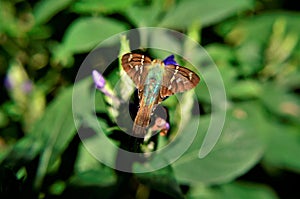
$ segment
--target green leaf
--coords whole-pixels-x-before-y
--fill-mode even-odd
[[[60,1],[54,0],[41,0],[43,1],[39,1],[35,6],[33,10],[33,14],[35,19],[35,23],[38,25],[39,24],[45,23],[49,20],[56,14],[62,10],[68,7],[74,0],[58,0]]]
[[[94,91],[91,86],[92,83],[91,78],[87,78],[76,83],[76,87],[74,87],[73,94],[73,109],[74,119],[76,123],[77,128],[84,127],[90,129],[89,133],[95,133],[92,135],[85,138],[85,131],[78,131],[79,135],[83,137],[82,141],[85,147],[89,153],[99,161],[104,163],[109,166],[113,167],[114,166],[118,150],[117,146],[113,143],[106,136],[108,131],[105,120],[96,117],[95,112],[95,103],[103,103],[102,109],[107,113],[109,113],[109,108],[105,108],[106,106],[103,100],[95,101]]]
[[[278,198],[273,191],[269,188],[263,185],[254,184],[244,183],[233,183],[226,185],[222,186],[220,191],[221,193],[221,198],[238,198],[257,199],[274,199]]]
[[[247,0],[242,0],[238,1],[234,0],[225,1],[219,0],[204,0],[200,1],[194,0],[189,0],[185,1],[181,1],[173,7],[168,10],[168,12],[159,25],[160,26],[171,28],[186,28],[190,26],[194,22],[200,21],[202,26],[203,27],[211,25],[237,13],[237,11],[241,11],[252,8],[255,2]]]
[[[1,106],[0,109],[0,128],[1,128],[5,127],[8,123],[9,121],[8,116],[5,112]]]
[[[175,178],[171,167],[169,166],[162,169],[147,173],[140,174],[136,174],[139,180],[139,181],[153,189],[157,190],[178,199],[183,198],[184,198],[182,194],[179,186]]]
[[[66,183],[63,181],[58,181],[56,182],[49,187],[49,192],[54,195],[60,195],[64,190],[66,186]]]
[[[86,149],[83,144],[80,144],[78,148],[78,153],[74,167],[75,174],[76,173],[77,173],[90,170],[99,166],[99,161],[96,160]]]
[[[95,159],[89,151],[88,151],[86,146],[82,144],[80,144],[78,148],[79,153],[78,154],[75,164],[74,169],[74,174],[70,181],[71,184],[86,185],[109,185],[115,183],[116,179],[116,177],[115,173],[111,168],[107,167],[99,162],[99,160]],[[96,176],[91,176],[92,173],[96,174],[94,175]],[[75,183],[75,181],[77,182],[79,183]]]
[[[236,81],[235,84],[227,89],[227,95],[234,98],[244,99],[255,98],[259,96],[263,93],[261,86],[258,81],[250,80],[244,80],[242,81]]]
[[[264,53],[262,47],[257,40],[254,41],[250,41],[239,47],[236,51],[236,58],[237,60],[240,64],[238,70],[242,71],[241,72],[241,75],[246,76],[247,76],[258,73],[263,67],[265,63],[263,63],[264,59],[263,55]]]
[[[112,185],[116,183],[116,177],[114,172],[113,171],[113,170],[103,166],[101,167],[98,166],[98,168],[96,168],[89,170],[80,172],[71,177],[70,182],[72,184],[78,186],[105,186]]]
[[[290,126],[277,124],[273,124],[272,134],[269,138],[268,146],[265,153],[263,161],[266,165],[278,168],[284,169],[288,169],[296,172],[300,172],[300,161],[299,156],[300,146],[299,139],[300,141],[299,126]]]
[[[300,102],[299,97],[292,93],[289,93],[285,90],[288,88],[282,87],[273,83],[267,83],[262,86],[263,94],[259,97],[262,102],[267,108],[267,109],[276,114],[279,116],[283,116],[297,122],[299,121],[300,113]]]
[[[63,38],[63,47],[65,51],[73,53],[79,53],[86,52],[93,49],[96,45],[114,35],[121,32],[126,30],[128,28],[124,24],[115,20],[109,18],[99,17],[87,17],[83,18],[80,18],[74,21],[68,28]]]
[[[258,184],[254,184],[239,182],[234,182],[236,183],[225,184],[215,188],[211,188],[200,186],[196,186],[191,188],[190,193],[189,191],[188,199],[194,199],[198,198],[207,199],[214,199],[233,198],[237,198],[258,199],[276,199],[278,198],[274,192],[268,187],[263,185]]]
[[[223,44],[217,43],[213,43],[205,46],[205,48],[207,51],[209,55],[213,60],[215,64],[221,68],[222,67],[225,65],[226,66],[230,66],[232,65],[232,61],[234,61],[236,55],[232,47]]]
[[[35,187],[38,188],[41,186],[43,179],[47,172],[47,170],[57,159],[62,153],[68,145],[71,140],[74,136],[76,132],[76,130],[73,119],[72,108],[72,92],[73,88],[72,87],[63,91],[48,108],[45,113],[44,117],[42,119],[33,131],[41,134],[43,142],[43,147],[41,152],[41,156],[37,173],[35,181]]]
[[[206,118],[201,117],[198,133],[193,143],[186,153],[177,160],[174,164],[174,173],[179,181],[187,183],[201,182],[209,184],[217,184],[229,181],[241,175],[249,170],[261,157],[265,145],[264,142],[264,137],[268,128],[267,123],[262,114],[262,111],[257,103],[245,103],[234,106],[227,114],[227,119],[221,136],[218,142],[210,153],[205,157],[201,159],[198,156],[200,147],[202,143],[203,137],[210,120]],[[190,124],[184,131],[189,130],[189,126],[192,126],[195,119],[191,120]]]
[[[146,6],[138,5],[134,5],[123,11],[125,12],[125,13],[135,26],[139,27],[156,26],[158,26],[157,25],[161,19],[160,17],[160,13],[162,12],[163,5],[162,7],[162,1],[158,0],[153,0],[150,5],[144,5]]]
[[[9,38],[23,38],[27,36],[26,33],[30,30],[31,26],[30,24],[32,20],[29,20],[25,23],[20,23],[21,17],[17,14],[18,10],[17,6],[16,5],[17,2],[9,1],[0,1],[0,18],[2,19],[0,25],[0,31],[1,35],[7,35],[9,40]],[[3,41],[5,42],[1,43],[1,47],[9,51],[13,51],[11,53],[16,50],[15,46],[11,46],[8,41]],[[23,10],[25,14],[26,11]]]
[[[222,76],[221,75],[222,79],[216,78],[216,71],[213,67],[215,66],[209,67],[204,67],[201,71],[201,73],[205,79],[203,80],[205,81],[200,81],[200,85],[197,90],[197,87],[195,90],[200,101],[204,101],[208,103],[212,103],[212,100],[209,92],[207,88],[209,86],[211,90],[221,91],[220,83],[221,84],[225,84],[225,88],[227,89],[231,88],[234,84],[237,76],[237,71],[232,67],[226,64],[224,64],[218,68],[217,72],[220,72]],[[221,103],[225,103],[223,102],[218,102]],[[225,91],[226,90],[222,91],[225,92]]]
[[[104,0],[100,1],[96,0],[79,0],[74,3],[72,7],[73,10],[78,13],[88,13],[88,14],[96,12],[97,13],[103,13],[110,14],[114,12],[118,12],[121,10],[127,9],[128,7],[132,6],[133,3],[137,1],[135,0],[126,0],[118,1]]]

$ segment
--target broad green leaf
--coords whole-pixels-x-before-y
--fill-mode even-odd
[[[263,90],[262,90],[261,86],[258,81],[250,80],[244,80],[242,81],[236,81],[232,86],[227,88],[227,95],[230,97],[241,99],[248,99],[255,98],[263,94]]]
[[[278,198],[276,195],[270,188],[263,185],[246,183],[232,183],[227,185],[221,186],[220,194],[220,198],[238,198],[257,199],[274,199]]]
[[[126,30],[128,28],[121,22],[117,21],[113,19],[101,17],[86,17],[84,18],[80,18],[74,21],[68,28],[63,38],[63,49],[68,52],[73,53],[79,53],[86,52],[93,49],[97,45],[101,42],[113,35],[121,32]]]
[[[125,12],[125,13],[136,27],[146,27],[157,26],[157,25],[161,19],[160,16],[161,13],[163,8],[162,3],[162,1],[158,0],[153,0],[150,5],[138,5],[140,4],[134,5],[123,11]]]
[[[216,23],[220,21],[241,11],[252,8],[254,3],[250,0],[242,0],[238,1],[234,0],[225,1],[219,0],[204,0],[200,1],[194,0],[188,0],[186,1],[181,1],[177,4],[169,9],[165,17],[164,17],[159,25],[160,26],[171,28],[185,28],[189,27],[192,23],[196,22],[200,22],[203,27]]]
[[[262,110],[257,103],[246,103],[242,104],[236,105],[227,113],[227,119],[222,134],[213,150],[204,158],[200,159],[198,156],[200,147],[202,143],[203,137],[209,122],[209,118],[200,118],[200,124],[197,136],[188,151],[174,163],[174,172],[177,178],[181,182],[189,183],[202,182],[208,184],[220,184],[231,180],[248,171],[261,157],[265,146],[264,137],[268,130],[268,125],[262,114]],[[191,120],[190,126],[196,121]],[[190,129],[186,126],[186,130]]]
[[[79,0],[74,3],[72,7],[73,10],[78,13],[89,13],[87,14],[94,13],[102,13],[109,14],[115,12],[120,12],[120,10],[122,10],[126,9],[131,6],[132,6],[133,3],[137,1],[138,0],[126,0],[118,1],[104,0],[100,1],[96,0]]]
[[[58,0],[60,1],[54,0],[43,0],[36,3],[36,4],[33,10],[33,14],[36,21],[34,22],[38,25],[39,24],[45,23],[49,20],[56,14],[62,10],[68,7],[74,0]]]
[[[231,88],[235,83],[235,80],[237,76],[237,72],[233,67],[224,64],[224,65],[218,67],[220,73],[221,73],[222,78],[221,80],[217,78],[216,77],[216,70],[212,67],[203,67],[201,71],[201,74],[206,78],[202,81],[200,81],[200,85],[197,90],[197,87],[195,90],[199,99],[199,100],[203,100],[208,103],[211,103],[212,100],[209,92],[206,87],[210,87],[211,90],[215,89],[217,91],[223,89],[220,86],[220,81],[222,81],[221,83],[224,84],[226,90]]]
[[[271,166],[277,168],[284,169],[288,169],[300,173],[300,161],[299,157],[300,145],[299,138],[300,140],[299,126],[289,126],[276,123],[278,124],[273,124],[272,133],[270,137],[268,142],[268,146],[265,153],[263,161],[267,166]]]
[[[200,198],[205,199],[214,199],[233,198],[237,198],[258,199],[276,199],[278,198],[274,192],[268,187],[264,185],[250,183],[236,182],[235,183],[231,183],[222,185],[218,187],[212,188],[197,185],[191,188],[188,195],[188,199],[196,199]]]

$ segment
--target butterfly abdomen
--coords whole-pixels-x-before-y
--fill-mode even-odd
[[[138,112],[133,125],[133,135],[137,137],[144,137],[146,134],[147,127],[149,126],[151,115],[153,108],[153,104],[152,104],[148,106],[143,106],[139,108]]]

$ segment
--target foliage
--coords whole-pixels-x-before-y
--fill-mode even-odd
[[[148,1],[126,0],[115,1],[107,0],[64,0],[17,1],[0,0],[0,75],[3,86],[1,90],[0,113],[0,198],[26,197],[35,198],[80,198],[84,197],[93,198],[152,198],[156,197],[173,198],[295,198],[295,194],[299,194],[292,180],[300,175],[300,160],[298,156],[300,149],[300,102],[299,98],[300,82],[300,29],[299,24],[300,16],[299,12],[292,12],[290,6],[282,1],[216,0],[180,0]],[[159,27],[175,29],[188,35],[202,44],[218,67],[224,82],[227,98],[226,120],[221,137],[210,153],[202,159],[198,158],[199,147],[203,141],[212,114],[210,96],[205,82],[201,81],[195,90],[201,111],[200,127],[196,137],[187,151],[174,163],[157,171],[141,174],[131,174],[114,170],[95,159],[84,146],[76,132],[80,128],[86,128],[93,134],[98,131],[96,127],[86,121],[93,115],[91,107],[85,105],[95,97],[98,122],[104,125],[103,133],[116,145],[122,145],[126,140],[112,119],[116,112],[112,107],[113,103],[99,92],[93,93],[91,77],[74,84],[76,73],[85,56],[102,41],[117,33],[138,27]],[[101,144],[94,142],[89,144],[112,162],[116,161],[117,152]],[[169,111],[171,128],[176,129],[177,103],[170,97],[165,104]],[[113,71],[105,75],[106,81],[112,84],[119,79],[119,66],[115,63]],[[82,94],[76,98],[81,106],[76,108],[72,107],[72,93],[75,88]],[[207,79],[213,81],[215,77],[208,65],[201,68]],[[188,112],[189,124],[199,122],[199,116]],[[73,110],[86,110],[85,114],[78,118],[73,118]],[[155,159],[146,166],[150,168],[164,159]],[[169,141],[164,138],[159,138],[158,146]],[[106,44],[107,48],[118,44],[119,40]],[[189,125],[185,125],[182,132],[190,131]],[[122,44],[122,51],[128,50],[127,44]],[[141,165],[137,164],[133,167],[138,171]]]

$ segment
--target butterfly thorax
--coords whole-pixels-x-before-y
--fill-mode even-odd
[[[162,83],[163,74],[164,70],[164,66],[162,64],[158,63],[155,63],[151,65],[148,70],[148,74],[145,80],[143,92],[143,95],[144,105],[147,105],[146,106],[151,104],[154,103],[156,104],[158,102],[158,98],[160,90]]]

